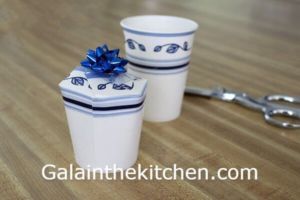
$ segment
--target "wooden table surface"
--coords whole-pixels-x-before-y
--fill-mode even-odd
[[[66,167],[75,162],[67,122],[58,84],[80,62],[88,48],[95,48],[98,44],[105,43],[124,52],[123,34],[118,22],[124,17],[133,15],[150,14],[176,15],[190,18],[198,22],[200,26],[195,39],[188,84],[201,87],[211,87],[219,85],[238,90],[245,91],[254,96],[272,93],[300,95],[300,3],[295,0],[228,0],[224,1],[210,0],[175,1],[171,0],[153,1],[126,0],[122,1],[106,0],[81,1],[77,0],[25,0],[0,0],[0,176],[0,199],[218,199],[300,199],[300,131],[276,128],[265,123],[261,113],[251,111],[232,104],[189,96],[185,97],[181,117],[174,121],[166,123],[154,123],[144,122],[142,133],[138,163],[146,167],[151,164],[166,167],[175,163],[181,167],[206,167],[214,174],[219,167],[255,167],[258,171],[258,180],[240,181],[110,181],[45,181],[41,175],[41,168],[49,162],[59,167]]]

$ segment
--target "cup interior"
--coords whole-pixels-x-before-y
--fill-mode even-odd
[[[136,16],[130,17],[123,19],[120,23],[123,28],[135,31],[150,33],[158,33],[165,34],[193,32],[194,31],[198,28],[198,24],[195,22],[189,19],[178,17],[173,16],[153,15],[145,15],[143,16]]]

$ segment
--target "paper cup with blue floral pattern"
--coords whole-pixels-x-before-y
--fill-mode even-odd
[[[188,72],[188,67],[191,55],[194,35],[198,27],[197,23],[191,20],[179,17],[171,16],[148,15],[144,16],[137,16],[125,18],[121,22],[125,38],[125,43],[126,57],[129,61],[129,72],[133,74],[148,80],[148,87],[147,98],[145,104],[145,112],[144,119],[148,121],[160,122],[174,120],[180,115],[183,96]]]

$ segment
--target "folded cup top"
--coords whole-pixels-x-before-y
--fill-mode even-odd
[[[195,22],[189,19],[178,17],[173,16],[155,15],[145,15],[143,16],[136,16],[130,17],[123,19],[120,23],[123,28],[129,31],[133,31],[140,32],[158,34],[184,34],[193,33],[198,28],[198,24]]]
[[[90,69],[80,66],[78,66],[71,72],[69,76],[62,81],[59,84],[65,105],[70,108],[89,114],[96,116],[113,115],[121,114],[138,111],[142,108],[146,93],[146,80],[126,73],[119,75],[113,79],[110,77],[100,76]]]

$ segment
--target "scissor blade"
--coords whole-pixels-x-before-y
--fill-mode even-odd
[[[195,87],[186,87],[185,90],[185,94],[194,95],[196,95],[204,97],[211,98],[214,92],[214,90],[201,88]]]

